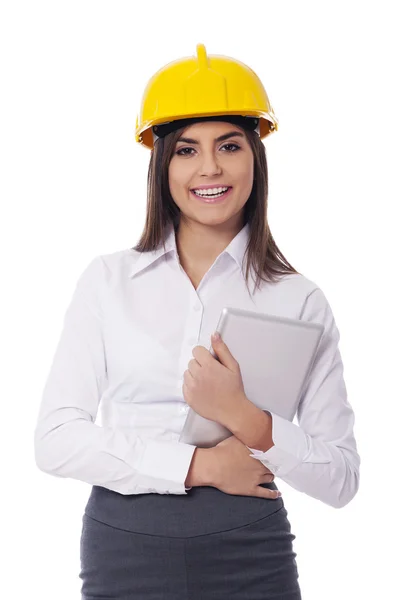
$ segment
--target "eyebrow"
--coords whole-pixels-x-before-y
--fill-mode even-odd
[[[215,138],[215,142],[219,142],[235,136],[244,137],[244,134],[240,132],[236,131],[232,131]],[[178,142],[182,142],[194,144],[199,144],[199,141],[191,138],[184,137],[180,137],[177,141]]]

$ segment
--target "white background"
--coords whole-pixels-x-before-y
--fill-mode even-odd
[[[269,172],[269,222],[277,245],[296,269],[319,285],[330,301],[341,336],[340,345],[349,400],[356,414],[355,430],[361,461],[361,486],[354,500],[341,510],[332,508],[294,490],[277,477],[295,537],[294,545],[304,600],[353,600],[357,598],[394,598],[399,587],[398,557],[399,517],[397,487],[398,468],[399,366],[398,282],[399,258],[399,36],[395,2],[249,2],[151,2],[82,0],[21,2],[15,0],[1,3],[0,21],[1,151],[1,283],[2,423],[1,448],[2,507],[2,594],[10,600],[35,596],[45,600],[80,598],[79,545],[83,510],[91,489],[89,483],[52,477],[36,469],[33,452],[33,435],[41,394],[62,326],[63,316],[80,272],[93,256],[131,247],[137,242],[144,223],[149,152],[134,142],[134,127],[142,92],[150,76],[169,61],[195,54],[196,43],[205,43],[208,53],[236,57],[253,68],[263,81],[279,123],[279,131],[265,139]]]

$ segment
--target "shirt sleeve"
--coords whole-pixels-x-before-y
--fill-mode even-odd
[[[39,469],[56,477],[71,478],[107,488],[124,495],[155,492],[162,494],[186,494],[185,481],[196,446],[176,441],[145,440],[133,432],[128,435],[110,426],[100,426],[94,423],[103,391],[107,385],[107,371],[102,326],[103,315],[102,304],[106,282],[107,267],[101,256],[96,256],[81,273],[65,314],[61,334],[44,388],[34,434],[34,445],[35,461]]]
[[[259,460],[273,473],[294,488],[335,508],[340,508],[349,503],[358,491],[360,475],[360,459],[354,434],[355,415],[348,401],[345,383],[343,376],[343,365],[338,345],[340,335],[330,306],[321,288],[315,288],[307,298],[303,310],[302,319],[324,324],[324,330],[314,363],[302,394],[297,411],[298,425],[270,411],[272,419],[272,438],[275,445],[265,452],[248,447],[253,457]]]

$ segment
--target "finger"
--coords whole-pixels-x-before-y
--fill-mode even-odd
[[[197,370],[201,368],[199,363],[195,359],[191,359],[188,364],[188,369],[190,373],[194,376],[199,371]]]
[[[278,490],[269,490],[268,488],[264,488],[260,486],[256,486],[256,495],[263,498],[273,499],[277,499],[281,496],[281,492]]]
[[[202,366],[210,362],[210,358],[212,358],[208,350],[203,346],[195,346],[192,351],[192,354],[199,364]]]
[[[191,374],[189,370],[186,370],[183,375],[183,379],[185,384],[187,385],[191,385],[194,380],[194,378],[192,374]]]
[[[261,495],[264,497],[272,499],[276,499],[280,497],[281,496],[281,492],[278,490],[269,490],[265,488],[259,488],[262,489],[264,493]]]

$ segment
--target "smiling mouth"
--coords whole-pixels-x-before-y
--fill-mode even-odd
[[[193,194],[200,198],[205,199],[216,199],[223,196],[224,195],[229,192],[232,188],[232,186],[215,186],[215,188],[202,188],[204,189],[198,188],[194,188],[190,190]],[[225,188],[223,191],[215,193],[209,193],[209,190],[215,189],[219,189],[217,188],[222,189],[220,188]]]
[[[192,188],[190,191],[196,199],[204,203],[209,204],[214,204],[219,203],[224,201],[226,196],[230,194],[233,188],[231,186],[225,191],[220,193],[214,194],[197,194]]]

